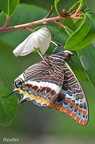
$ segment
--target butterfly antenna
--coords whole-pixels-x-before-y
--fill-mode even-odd
[[[13,91],[10,92],[10,93],[2,97],[3,98],[7,98],[15,92]]]

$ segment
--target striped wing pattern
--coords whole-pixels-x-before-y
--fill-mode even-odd
[[[65,113],[75,120],[75,121],[81,125],[86,125],[88,121],[88,109],[86,99],[83,91],[76,77],[71,69],[67,63],[68,59],[69,59],[64,50],[63,52],[46,57],[42,61],[35,64],[26,69],[25,72],[15,79],[13,86],[15,91],[22,95],[21,101],[27,100],[31,101],[37,105],[40,106],[48,106],[46,107],[57,109]]]
[[[31,101],[37,105],[42,106],[47,106],[55,100],[58,95],[61,89],[63,83],[64,77],[64,71],[63,69],[61,75],[59,70],[58,72],[56,68],[55,70],[55,66],[51,68],[51,66],[49,66],[47,62],[43,61],[40,62],[35,64],[30,67],[15,80],[14,85],[14,90],[18,92],[22,95],[22,97],[21,101],[27,100]]]
[[[58,96],[54,101],[53,104],[52,104],[48,107],[53,108],[60,110],[62,112],[66,113],[68,115],[78,123],[81,125],[86,125],[88,121],[88,108],[85,96],[83,91],[76,77],[70,68],[67,63],[65,63],[64,68],[64,80],[62,88]]]

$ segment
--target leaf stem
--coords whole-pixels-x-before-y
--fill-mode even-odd
[[[8,26],[9,21],[10,17],[8,16],[7,15],[5,23],[3,27],[4,28]]]

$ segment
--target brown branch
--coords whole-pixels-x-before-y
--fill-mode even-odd
[[[11,30],[24,29],[27,27],[33,26],[46,23],[51,22],[57,21],[62,19],[58,16],[57,17],[47,18],[41,19],[43,20],[39,20],[32,22],[31,22],[24,24],[14,26],[6,27],[2,27],[0,28],[0,32],[10,31]]]
[[[34,26],[42,24],[46,24],[50,22],[54,22],[62,27],[66,27],[65,26],[57,21],[61,20],[63,18],[69,18],[78,19],[79,17],[79,13],[81,9],[80,7],[74,12],[76,13],[71,14],[67,14],[66,15],[65,10],[63,10],[61,15],[63,15],[61,17],[59,16],[54,17],[50,18],[49,17],[53,10],[53,6],[51,9],[51,10],[48,15],[44,18],[43,19],[31,22],[19,25],[11,26],[9,27],[7,26],[9,21],[9,18],[7,18],[5,23],[3,27],[0,28],[0,32],[11,31],[11,30],[24,29],[30,31],[31,31],[33,30],[27,27]]]

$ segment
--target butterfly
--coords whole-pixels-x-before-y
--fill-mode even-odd
[[[68,60],[72,57],[73,53],[69,51],[65,50],[61,52],[60,52],[57,54],[53,54],[49,56],[47,56],[41,61],[37,63],[36,63],[28,68],[19,76],[14,80],[13,85],[13,92],[16,92],[20,94],[21,95],[21,99],[20,102],[22,102],[26,100],[28,101],[32,101],[35,104],[39,106],[45,106],[49,108],[53,108],[65,113],[73,119],[75,120],[75,122],[81,125],[86,125],[88,121],[88,107],[86,98],[81,86],[75,75],[67,63]]]

